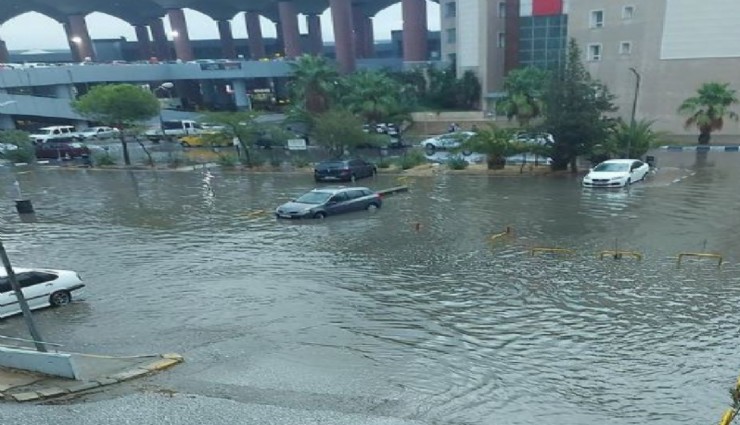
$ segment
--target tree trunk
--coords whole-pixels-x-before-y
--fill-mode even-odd
[[[136,140],[148,158],[148,162],[151,167],[155,167],[155,163],[152,156],[150,152],[145,146],[138,136]]]
[[[703,145],[707,145],[710,143],[711,135],[711,131],[705,129],[701,129],[700,132],[698,139],[698,144]]]
[[[570,167],[571,173],[575,173],[574,174],[578,172],[577,162],[577,158],[575,155],[570,161]]]
[[[124,160],[125,165],[127,166],[131,165],[131,163],[128,150],[124,132],[122,129],[120,133],[121,134],[120,139],[122,145],[122,149]]]
[[[487,168],[490,170],[497,170],[504,169],[506,164],[506,160],[504,157],[496,156],[490,156],[487,162]]]

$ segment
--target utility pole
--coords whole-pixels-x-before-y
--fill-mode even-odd
[[[0,239],[0,258],[6,271],[8,279],[12,288],[14,291],[18,302],[21,308],[22,314],[36,347],[37,351],[42,352],[48,352],[47,351],[42,338],[36,327],[32,317],[30,309],[19,285],[4,247]]]
[[[631,122],[630,120],[631,129],[634,130],[636,123],[636,111],[641,82],[641,74],[633,67],[629,67],[630,71],[635,75],[636,79],[635,86],[634,95],[631,113]],[[630,155],[632,141],[631,136],[628,140],[628,144],[626,156],[629,157]]]

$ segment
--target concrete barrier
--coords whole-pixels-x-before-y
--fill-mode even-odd
[[[77,374],[73,359],[70,354],[54,353],[45,353],[16,348],[0,347],[0,367],[4,367],[40,373],[47,375],[72,379],[76,379]]]

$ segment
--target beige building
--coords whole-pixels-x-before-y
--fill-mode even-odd
[[[693,95],[702,83],[712,81],[731,83],[731,87],[740,90],[740,0],[569,0],[565,12],[568,16],[568,36],[576,39],[583,50],[585,64],[593,77],[605,83],[616,96],[620,117],[630,120],[639,74],[640,84],[635,114],[637,119],[656,120],[655,128],[675,134],[697,133],[695,129],[685,130],[683,124],[685,118],[676,112],[683,100]],[[740,124],[726,120],[724,134],[740,135]],[[733,109],[740,112],[740,106]]]

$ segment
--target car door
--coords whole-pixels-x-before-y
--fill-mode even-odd
[[[5,317],[9,315],[17,313],[20,309],[15,295],[12,289],[8,277],[0,277],[0,317]]]
[[[640,180],[641,179],[640,172],[640,168],[641,162],[639,161],[633,161],[630,167],[630,178],[632,182],[635,182]]]
[[[348,204],[348,209],[352,211],[360,211],[366,209],[369,203],[366,195],[363,190],[358,189],[356,190],[347,191],[349,199]]]
[[[21,287],[23,294],[30,308],[35,309],[43,307],[49,304],[49,296],[51,292],[51,287],[53,284],[46,279],[44,279],[42,274],[31,271],[19,273],[16,276],[18,282]]]
[[[346,192],[339,192],[330,198],[330,199],[327,203],[327,214],[331,215],[343,213],[348,211],[349,205],[349,198]]]

